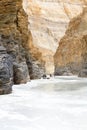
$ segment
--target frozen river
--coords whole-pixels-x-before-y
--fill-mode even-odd
[[[12,94],[0,96],[0,130],[87,130],[87,79],[85,78],[78,78],[75,76],[69,77],[58,77],[47,80],[48,79],[34,80],[24,85],[13,86],[13,92]]]

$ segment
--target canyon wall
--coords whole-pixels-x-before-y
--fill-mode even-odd
[[[67,30],[64,37],[61,40],[59,44],[59,48],[58,48],[54,57],[55,63],[55,74],[60,75],[65,74],[63,73],[67,73],[67,74],[71,72],[71,73],[75,74],[79,74],[79,76],[81,76],[86,77],[87,75],[87,8],[85,5],[85,8],[84,8],[82,13],[77,17],[73,18],[70,22]],[[79,73],[80,71],[80,75]]]
[[[0,0],[0,94],[3,94],[10,93],[12,89],[12,84],[16,84],[25,83],[28,81],[29,81],[29,77],[28,68],[26,62],[26,56],[25,54],[26,50],[26,46],[28,42],[29,35],[28,26],[28,21],[27,16],[23,9],[22,4],[22,0]]]
[[[28,26],[32,36],[32,42],[29,43],[29,47],[32,55],[39,61],[40,60],[44,61],[45,65],[46,72],[47,74],[54,73],[54,59],[53,57],[59,45],[60,40],[65,34],[65,32],[71,19],[76,16],[82,12],[82,9],[84,5],[84,0],[47,0],[24,0],[24,4],[23,2],[24,8],[28,16],[28,20],[29,24]],[[40,58],[37,54],[37,52],[40,52]]]
[[[75,27],[83,26],[84,25],[84,29],[86,26],[86,24],[82,24],[80,26],[81,17],[83,17],[83,7],[85,7],[85,0],[31,0],[0,0],[0,94],[3,94],[10,93],[12,89],[12,84],[16,84],[25,83],[29,80],[29,76],[31,79],[40,78],[44,74],[53,74],[54,72],[54,53],[55,55],[55,61],[56,71],[59,65],[59,60],[56,59],[58,58],[59,59],[60,54],[58,50],[62,51],[61,46],[61,39],[64,35],[65,38],[69,33],[69,37],[73,37],[74,33],[70,33],[75,32],[75,37],[80,36],[84,43],[85,44],[85,41],[87,41],[85,34],[84,36],[82,29],[81,31],[77,30],[82,33],[80,34],[76,33],[76,31],[71,31],[73,27],[73,23],[75,22]],[[81,64],[86,61],[86,55],[85,51],[81,52],[81,53],[84,60],[82,61],[81,57],[77,59]],[[80,19],[78,16],[77,20],[72,18],[80,14],[81,14]],[[60,61],[61,66],[66,66],[65,60],[63,64],[62,65],[61,60]],[[79,38],[75,38],[77,39],[72,41],[78,41]],[[67,28],[71,28],[67,31],[66,33]],[[65,42],[67,43],[67,37]],[[87,47],[84,45],[84,49]],[[57,50],[57,49],[59,45],[59,49]],[[77,49],[79,46],[78,44]]]

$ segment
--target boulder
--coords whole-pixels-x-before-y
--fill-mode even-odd
[[[44,79],[48,78],[47,77],[45,73],[42,77]]]

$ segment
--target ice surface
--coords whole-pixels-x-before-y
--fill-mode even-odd
[[[4,95],[0,96],[0,130],[87,130],[87,79],[83,78],[79,78],[75,76],[66,77],[68,76],[64,77],[57,77],[50,79],[32,80],[34,81],[29,82],[26,84],[18,85],[14,85],[13,88],[13,93],[8,95]]]

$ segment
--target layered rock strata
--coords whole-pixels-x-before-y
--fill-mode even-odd
[[[44,67],[44,60],[43,62],[41,58],[40,60],[41,54],[38,49],[36,52],[32,47],[32,49],[31,51],[29,46],[30,46],[32,42],[32,36],[30,31],[29,33],[28,26],[28,18],[23,8],[23,1],[21,0],[1,0],[0,3],[0,41],[1,41],[0,45],[2,45],[6,48],[8,55],[9,53],[13,60],[13,62],[14,76],[17,76],[19,78],[18,80],[20,81],[16,81],[17,78],[16,77],[12,78],[14,79],[14,83],[21,83],[29,81],[29,70],[30,72],[30,78],[40,78],[44,73],[45,72]],[[20,75],[17,71],[20,67],[21,72],[18,72],[20,73],[21,73],[23,80],[20,80],[19,75]],[[26,71],[26,74],[25,74],[25,70],[26,70],[28,68],[28,72]],[[25,79],[24,79],[23,75],[25,75]],[[33,51],[34,53],[31,52]],[[38,54],[38,58],[37,56]],[[37,61],[38,59],[38,63]]]
[[[22,2],[22,0],[0,0],[0,45],[5,47],[7,52],[10,56],[12,58],[13,66],[13,80],[14,84],[24,83],[28,81],[29,81],[29,77],[28,68],[26,62],[26,57],[25,53],[26,49],[26,44],[27,46],[29,36],[28,25],[28,21],[27,16],[23,9]],[[5,71],[4,69],[4,73],[8,73],[7,68]],[[4,93],[8,93],[10,92],[9,90]],[[4,85],[1,88],[3,91]],[[6,66],[8,67],[9,70],[10,68],[10,66]],[[2,71],[1,73],[3,73],[3,70]],[[5,82],[4,79],[3,82]],[[1,66],[2,62],[0,65]],[[4,76],[3,79],[5,78]],[[29,51],[28,52],[29,54]]]
[[[77,17],[71,20],[71,21],[65,35],[61,40],[59,44],[59,48],[58,48],[54,57],[55,63],[55,73],[59,75],[61,75],[65,72],[69,71],[73,73],[74,74],[78,74],[80,70],[82,72],[78,75],[80,76],[83,75],[83,77],[87,75],[87,8],[86,6],[83,10],[83,12]]]
[[[46,72],[47,74],[54,73],[54,59],[53,57],[59,44],[58,44],[60,40],[64,35],[67,28],[68,24],[72,18],[76,16],[82,12],[82,9],[84,5],[84,0],[48,0],[24,0],[24,4],[23,2],[24,8],[25,10],[28,15],[29,27],[30,33],[31,31],[32,38],[32,42],[29,42],[29,47],[32,55],[34,55],[38,60],[41,59],[44,61],[45,65]],[[36,54],[39,52],[41,53],[40,57]]]

